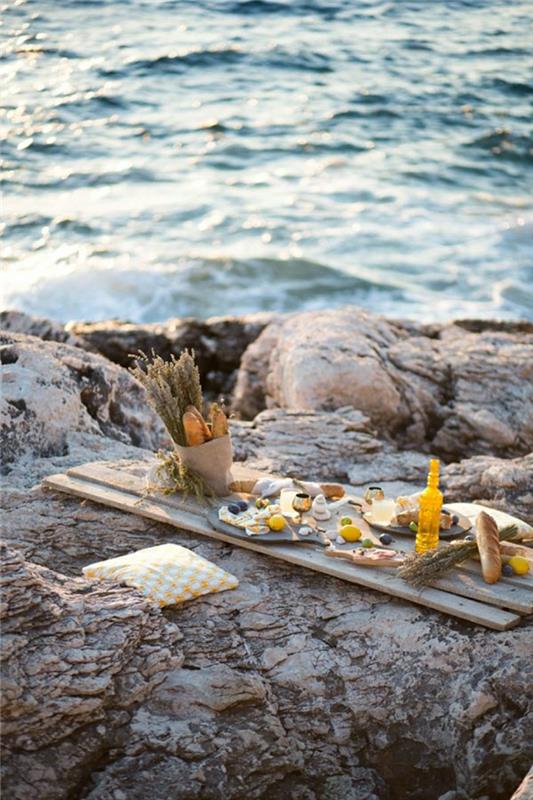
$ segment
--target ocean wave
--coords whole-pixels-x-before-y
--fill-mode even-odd
[[[505,93],[509,93],[521,96],[530,96],[533,92],[533,85],[522,81],[514,81],[499,77],[491,79],[491,83],[495,88],[502,89]]]
[[[104,78],[136,75],[184,73],[192,69],[213,68],[237,65],[244,62],[257,68],[273,68],[287,70],[327,73],[334,71],[331,58],[327,54],[315,51],[297,51],[277,45],[266,50],[254,52],[243,50],[238,47],[200,49],[180,54],[165,54],[150,58],[131,61],[121,67],[98,69],[99,75]]]
[[[165,183],[165,177],[157,174],[152,170],[146,167],[131,166],[121,169],[83,172],[79,171],[65,172],[59,175],[55,173],[50,177],[45,173],[36,174],[34,178],[26,177],[24,181],[24,186],[43,191],[53,189],[76,189],[94,187],[102,187],[118,185],[125,183],[129,185],[151,183]],[[16,176],[5,181],[6,184],[12,184],[17,187],[21,186],[20,179]]]
[[[181,54],[165,54],[158,56],[130,61],[121,68],[117,69],[100,69],[99,74],[105,77],[135,74],[141,75],[155,72],[163,74],[170,73],[180,73],[192,68],[211,67],[238,63],[246,57],[246,53],[235,47],[228,48],[200,49]]]
[[[242,2],[235,2],[228,5],[227,12],[236,14],[251,15],[273,14],[290,12],[290,5],[286,3],[276,2],[273,0],[242,0]],[[294,6],[298,9],[299,4],[294,2]]]
[[[344,120],[350,120],[380,118],[389,118],[387,119],[401,118],[401,112],[388,108],[374,108],[368,109],[365,107],[361,108],[355,108],[337,112],[327,119],[329,121],[336,122]]]
[[[6,239],[11,236],[16,234],[34,230],[50,224],[52,220],[52,216],[46,216],[42,214],[29,214],[27,215],[10,217],[5,214],[3,219],[4,229],[4,235]]]
[[[299,71],[306,71],[322,73],[329,73],[335,70],[331,57],[324,53],[309,51],[296,51],[278,46],[268,51],[262,56],[253,60],[256,62],[262,63],[267,67],[274,67],[280,69]]]
[[[81,111],[85,114],[90,108],[95,108],[100,115],[102,110],[112,109],[113,110],[127,108],[129,104],[126,98],[118,95],[100,94],[93,94],[87,97],[77,97],[74,99],[67,98],[54,107],[58,110],[68,109],[71,112],[77,114]]]
[[[484,150],[501,159],[527,164],[533,164],[533,139],[526,136],[518,136],[514,134],[509,130],[500,128],[489,132],[473,139],[466,143],[464,147],[472,147]]]
[[[239,314],[260,310],[285,312],[300,309],[321,307],[323,298],[326,294],[331,305],[362,302],[374,295],[402,298],[400,289],[391,289],[319,264],[301,259],[278,260],[272,259],[209,259],[204,261],[193,260],[185,267],[178,269],[166,268],[138,269],[96,266],[88,270],[84,264],[77,267],[56,265],[54,272],[46,277],[28,270],[2,288],[2,307],[16,307],[35,314],[37,309],[46,308],[49,315],[60,320],[121,318],[147,322],[178,316],[192,315],[203,318],[221,313],[220,296],[238,298]]]
[[[275,0],[239,0],[228,4],[225,0],[215,3],[215,7],[224,13],[248,16],[279,15],[293,15],[298,16],[311,14],[319,16],[325,20],[332,20],[346,8],[346,3],[323,3],[316,0],[286,0],[282,2]]]
[[[530,315],[533,310],[533,292],[529,287],[522,285],[517,285],[513,280],[505,280],[495,285],[494,290],[496,298],[500,302],[508,302],[522,308],[524,314]]]

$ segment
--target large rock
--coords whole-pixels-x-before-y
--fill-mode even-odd
[[[438,340],[430,340],[423,337],[409,337],[389,350],[390,360],[403,379],[415,422],[398,441],[411,444],[419,438],[428,441],[433,450],[451,459],[483,453],[506,456],[525,454],[533,449],[533,395],[529,389],[533,382],[533,335],[525,333],[511,333],[486,330],[480,333],[469,333],[454,324],[442,329]]]
[[[245,374],[257,358],[262,368],[266,364],[263,381],[268,405],[295,410],[330,410],[350,405],[368,415],[376,425],[387,429],[399,427],[407,418],[408,410],[396,385],[387,368],[386,351],[405,334],[396,325],[356,309],[336,310],[295,314],[280,322],[274,322],[262,335],[243,359],[242,370],[236,389],[235,408],[240,411],[240,398],[247,394],[249,385],[254,379]]]
[[[9,331],[12,333],[20,333],[37,337],[47,341],[54,341],[72,344],[82,344],[75,336],[68,332],[62,323],[42,317],[30,315],[16,310],[5,310],[0,312],[0,330]]]
[[[109,437],[123,443],[156,449],[168,441],[159,418],[148,407],[144,390],[130,374],[100,356],[87,353],[70,345],[44,341],[19,334],[0,333],[0,356],[2,380],[1,417],[1,429],[2,455],[4,468],[25,458],[58,456],[68,453],[70,436],[77,431]]]
[[[508,456],[527,453],[533,446],[533,399],[529,387],[533,381],[533,334],[520,330],[514,332],[486,329],[476,334],[454,324],[432,329],[388,321],[353,308],[331,311],[306,312],[273,322],[244,353],[234,396],[234,410],[246,418],[265,407],[280,407],[295,411],[332,410],[349,404],[366,414],[382,435],[394,440],[404,448],[431,450],[449,459],[483,453]]]
[[[524,778],[520,785],[512,796],[511,800],[533,800],[533,768],[532,766],[528,773]]]
[[[95,323],[70,323],[65,330],[75,337],[80,345],[103,355],[122,366],[130,366],[133,361],[132,356],[140,351],[148,354],[154,351],[167,360],[172,354],[179,356],[183,349],[194,349],[205,392],[210,395],[228,395],[232,392],[237,370],[243,353],[247,346],[258,337],[267,324],[278,317],[272,314],[257,313],[242,317],[217,317],[206,320],[188,319],[172,319],[164,323],[134,324],[112,320]]]
[[[110,585],[100,587],[80,578],[70,579],[53,571],[26,562],[19,554],[2,546],[0,551],[2,586],[2,644],[1,657],[2,679],[2,711],[4,746],[2,773],[5,796],[17,800],[60,800],[77,794],[87,775],[115,742],[133,709],[153,694],[155,687],[184,659],[177,645],[181,636],[176,626],[167,622],[157,609],[134,591]]]
[[[261,471],[317,480],[336,480],[363,487],[376,482],[397,494],[413,491],[413,484],[423,484],[427,474],[428,459],[426,455],[413,451],[398,451],[389,444],[378,439],[369,418],[351,406],[332,412],[286,411],[280,408],[260,412],[252,422],[232,421],[232,436],[236,458]]]

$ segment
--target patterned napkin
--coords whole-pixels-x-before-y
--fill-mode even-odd
[[[123,556],[91,564],[83,568],[84,577],[102,580],[111,580],[131,586],[137,589],[162,607],[168,605],[180,603],[192,598],[237,587],[238,583],[237,578],[186,548],[169,543],[145,549]]]

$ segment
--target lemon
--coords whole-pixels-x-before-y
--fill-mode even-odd
[[[519,575],[523,575],[529,572],[529,564],[527,559],[521,556],[514,556],[509,559],[509,564],[512,568],[515,574]]]
[[[343,539],[347,541],[358,541],[361,537],[361,532],[359,528],[352,524],[342,525],[339,532]]]
[[[286,523],[284,517],[280,514],[273,514],[267,521],[268,527],[273,531],[280,531],[284,528]]]

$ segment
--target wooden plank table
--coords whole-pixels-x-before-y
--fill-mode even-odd
[[[478,565],[472,561],[424,589],[416,589],[395,575],[392,569],[361,567],[340,559],[333,559],[325,555],[321,547],[310,545],[262,544],[253,538],[238,542],[232,537],[213,529],[206,517],[209,507],[192,497],[186,498],[170,495],[152,495],[144,498],[146,463],[127,463],[116,465],[94,462],[68,470],[66,474],[51,475],[42,482],[44,486],[213,538],[291,563],[373,589],[497,630],[505,630],[518,624],[524,616],[533,612],[533,576],[529,575],[519,578],[505,578],[491,587],[483,582]],[[471,504],[460,504],[460,511],[467,516],[476,516],[481,507]],[[234,473],[236,479],[249,478],[257,474],[235,464]],[[406,551],[414,548],[414,539],[402,537],[401,547]],[[356,522],[365,534],[376,535],[362,518]],[[355,517],[355,512],[350,508],[349,514]],[[350,494],[355,490],[347,487]]]

